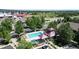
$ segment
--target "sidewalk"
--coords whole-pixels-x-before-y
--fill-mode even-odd
[[[48,42],[54,49],[58,49],[63,48],[56,45],[50,41]]]

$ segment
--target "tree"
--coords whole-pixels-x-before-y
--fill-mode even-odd
[[[66,24],[62,24],[59,28],[58,31],[61,38],[65,40],[67,42],[69,42],[74,39],[75,35],[73,31],[70,27],[69,23],[64,23]]]
[[[79,45],[79,31],[74,31],[75,35],[74,41],[76,41]]]
[[[52,28],[57,29],[57,22],[53,21],[54,22],[50,22],[48,25],[48,28]]]
[[[6,18],[8,19],[6,19],[1,22],[0,29],[0,37],[4,38],[5,42],[3,42],[8,44],[11,38],[10,31],[11,33],[12,27],[12,19]]]
[[[67,22],[72,21],[72,19],[68,16],[64,16],[64,20],[62,21]]]
[[[1,22],[1,26],[5,27],[6,30],[10,32],[11,32],[12,28],[12,19],[6,18],[8,19],[6,19]]]
[[[43,25],[45,22],[45,20],[43,16],[41,16],[41,21]]]
[[[34,17],[31,18],[27,18],[26,23],[28,26],[34,30],[36,29],[36,23],[37,19],[36,21]]]
[[[38,17],[37,26],[38,29],[43,28],[41,27],[45,24],[45,20],[43,16],[39,16],[41,17]]]
[[[19,34],[23,32],[24,31],[22,22],[21,21],[17,21],[15,25],[15,32]]]
[[[72,22],[79,23],[79,18],[78,17],[74,17],[72,20]]]
[[[34,16],[30,18],[27,18],[26,23],[28,26],[34,30],[42,28],[42,27],[44,23],[44,19],[39,17],[34,17]]]
[[[5,42],[5,43],[9,43],[9,40],[10,42],[11,37],[8,30],[5,29],[5,27],[0,26],[0,37],[4,38]]]
[[[37,17],[37,19],[35,20],[37,20],[36,24],[36,28],[40,29],[40,27],[41,29],[44,23],[44,19],[41,17]]]
[[[9,43],[9,42],[11,38],[11,37],[8,31],[3,31],[3,38],[5,39],[5,43]]]
[[[30,42],[24,41],[26,40],[21,40],[19,43],[19,47],[18,45],[17,49],[28,49],[32,48],[32,43]]]

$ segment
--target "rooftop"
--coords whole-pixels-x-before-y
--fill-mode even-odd
[[[74,30],[78,31],[79,29],[79,23],[70,22],[70,27]]]

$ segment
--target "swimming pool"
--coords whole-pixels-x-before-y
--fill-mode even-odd
[[[27,33],[26,36],[29,40],[36,40],[40,39],[40,35],[43,35],[44,33],[44,31],[36,31],[38,32]]]
[[[30,37],[28,38],[33,38],[39,36],[43,34],[42,32],[38,32],[36,33],[32,34],[34,33],[27,35]]]
[[[47,35],[43,35],[44,34],[44,31],[38,31],[36,32],[27,33],[26,35],[27,39],[31,40],[29,41],[33,40],[44,39],[48,37]],[[52,36],[50,37],[54,36],[55,33],[53,32],[50,34]],[[42,34],[43,36],[41,37]]]

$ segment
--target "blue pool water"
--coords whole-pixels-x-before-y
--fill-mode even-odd
[[[36,32],[38,33],[34,33],[27,35],[30,37],[28,38],[33,38],[39,36],[43,34],[42,32]]]

